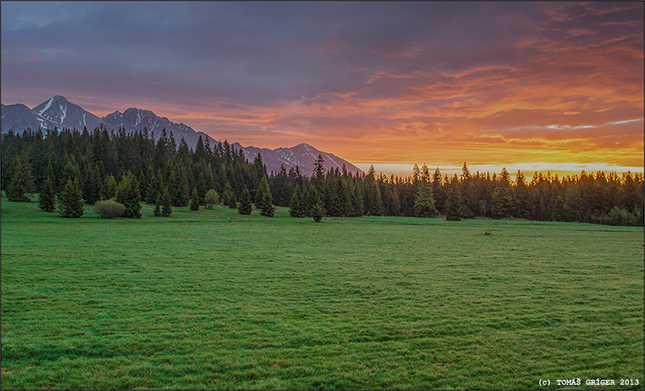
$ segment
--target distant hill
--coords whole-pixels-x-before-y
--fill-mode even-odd
[[[159,117],[152,111],[135,108],[129,108],[122,113],[117,111],[100,118],[68,100],[62,96],[56,95],[31,109],[23,104],[2,105],[2,133],[7,133],[11,130],[21,132],[28,128],[35,130],[39,128],[50,129],[55,127],[81,130],[86,127],[90,132],[102,125],[109,130],[117,130],[120,126],[128,132],[141,131],[145,128],[154,139],[158,139],[164,127],[169,136],[171,132],[178,144],[182,136],[190,148],[194,148],[200,135],[204,139],[208,138],[212,147],[218,141],[202,132],[198,132],[183,123],[175,123],[164,117]],[[246,158],[252,162],[260,152],[269,174],[273,172],[277,173],[283,165],[288,172],[293,167],[298,166],[301,174],[308,176],[312,175],[314,164],[319,154],[324,158],[326,170],[337,168],[341,170],[344,164],[347,171],[355,174],[363,171],[349,162],[332,154],[320,151],[308,144],[300,144],[290,148],[280,148],[273,150],[265,148],[250,147],[242,147],[239,143],[235,143],[231,146],[236,150],[243,149]]]

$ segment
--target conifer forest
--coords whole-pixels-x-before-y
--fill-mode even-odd
[[[157,141],[146,132],[109,131],[102,127],[93,130],[26,130],[21,133],[10,132],[2,135],[2,187],[10,201],[29,201],[28,193],[38,193],[41,210],[52,212],[58,210],[63,217],[77,217],[82,213],[83,205],[112,200],[123,205],[121,216],[140,218],[140,202],[156,205],[155,216],[169,216],[173,207],[190,206],[192,210],[219,203],[249,215],[254,205],[263,216],[273,216],[275,206],[288,207],[292,217],[312,217],[318,222],[325,216],[349,217],[371,215],[434,217],[443,216],[448,220],[480,218],[514,218],[543,221],[581,222],[601,224],[643,226],[643,173],[586,173],[560,178],[556,175],[536,173],[529,180],[519,171],[512,176],[505,168],[499,173],[471,173],[464,162],[461,174],[450,177],[428,167],[415,165],[411,176],[406,178],[377,174],[372,167],[366,174],[353,175],[345,170],[325,170],[323,158],[319,156],[314,172],[300,172],[298,168],[268,173],[260,154],[251,162],[246,160],[242,150],[234,150],[227,141],[212,144],[200,137],[193,150],[183,139],[178,141],[164,131]]]

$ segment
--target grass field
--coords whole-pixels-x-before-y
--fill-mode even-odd
[[[377,217],[327,219],[318,224],[309,219],[290,219],[285,208],[279,208],[275,217],[243,216],[225,207],[194,212],[178,207],[169,219],[152,217],[152,207],[144,206],[142,220],[103,220],[88,206],[82,219],[65,219],[40,211],[35,203],[13,203],[2,201],[2,388],[127,389],[134,388],[251,389],[643,389],[644,315],[643,228],[566,223],[478,220],[451,222],[439,219]],[[586,379],[615,379],[616,387],[585,385]],[[581,386],[557,386],[556,379],[581,378]],[[620,379],[631,379],[639,385],[619,386]],[[539,380],[550,380],[550,386],[540,387]]]

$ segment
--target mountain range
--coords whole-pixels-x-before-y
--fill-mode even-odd
[[[102,125],[109,130],[116,130],[120,127],[129,132],[141,131],[145,128],[156,141],[164,128],[168,134],[172,133],[177,142],[183,137],[190,148],[194,148],[200,135],[204,141],[208,138],[211,146],[218,141],[204,133],[193,130],[190,126],[180,123],[171,122],[168,118],[158,116],[152,111],[134,108],[129,108],[123,112],[115,111],[101,118],[85,110],[80,106],[68,101],[64,96],[56,95],[31,109],[24,104],[2,105],[1,129],[2,133],[7,133],[11,130],[21,132],[29,128],[33,130],[40,128],[47,129],[64,128],[81,130],[85,128],[90,132]],[[274,150],[250,146],[244,147],[238,143],[234,143],[230,146],[236,150],[243,149],[246,159],[252,161],[260,153],[269,173],[273,172],[277,173],[283,165],[288,172],[293,167],[299,167],[301,174],[311,176],[318,154],[324,158],[326,170],[341,168],[344,164],[347,171],[353,174],[362,173],[360,169],[349,162],[332,154],[320,151],[308,144],[300,144],[290,148],[279,148]]]

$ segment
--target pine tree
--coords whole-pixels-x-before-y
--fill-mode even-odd
[[[47,176],[46,180],[44,181],[43,188],[39,195],[39,206],[43,211],[48,212],[54,212],[56,209],[56,197],[51,177]]]
[[[289,212],[291,217],[297,218],[304,217],[305,212],[304,209],[303,200],[299,186],[296,186],[295,190],[292,196],[290,203],[290,208]]]
[[[446,221],[460,221],[462,216],[462,203],[461,194],[459,188],[459,183],[456,182],[450,185],[450,192],[446,204]]]
[[[431,217],[435,216],[437,212],[432,192],[432,188],[430,184],[424,181],[419,181],[419,189],[416,196],[414,206],[415,215],[418,217]]]
[[[256,202],[258,207],[261,211],[261,215],[269,217],[273,217],[275,211],[275,207],[273,203],[272,195],[269,188],[267,178],[268,177],[264,176],[257,191]]]
[[[251,201],[251,198],[250,193],[247,187],[245,186],[242,192],[238,208],[238,212],[243,215],[250,215],[253,209],[253,205]]]
[[[84,213],[84,205],[82,197],[82,193],[76,181],[73,181],[69,178],[60,196],[58,204],[59,212],[62,217],[71,218],[80,218]]]
[[[193,211],[198,211],[199,209],[200,204],[199,199],[199,195],[196,187],[194,187],[192,193],[190,201],[190,210]]]

